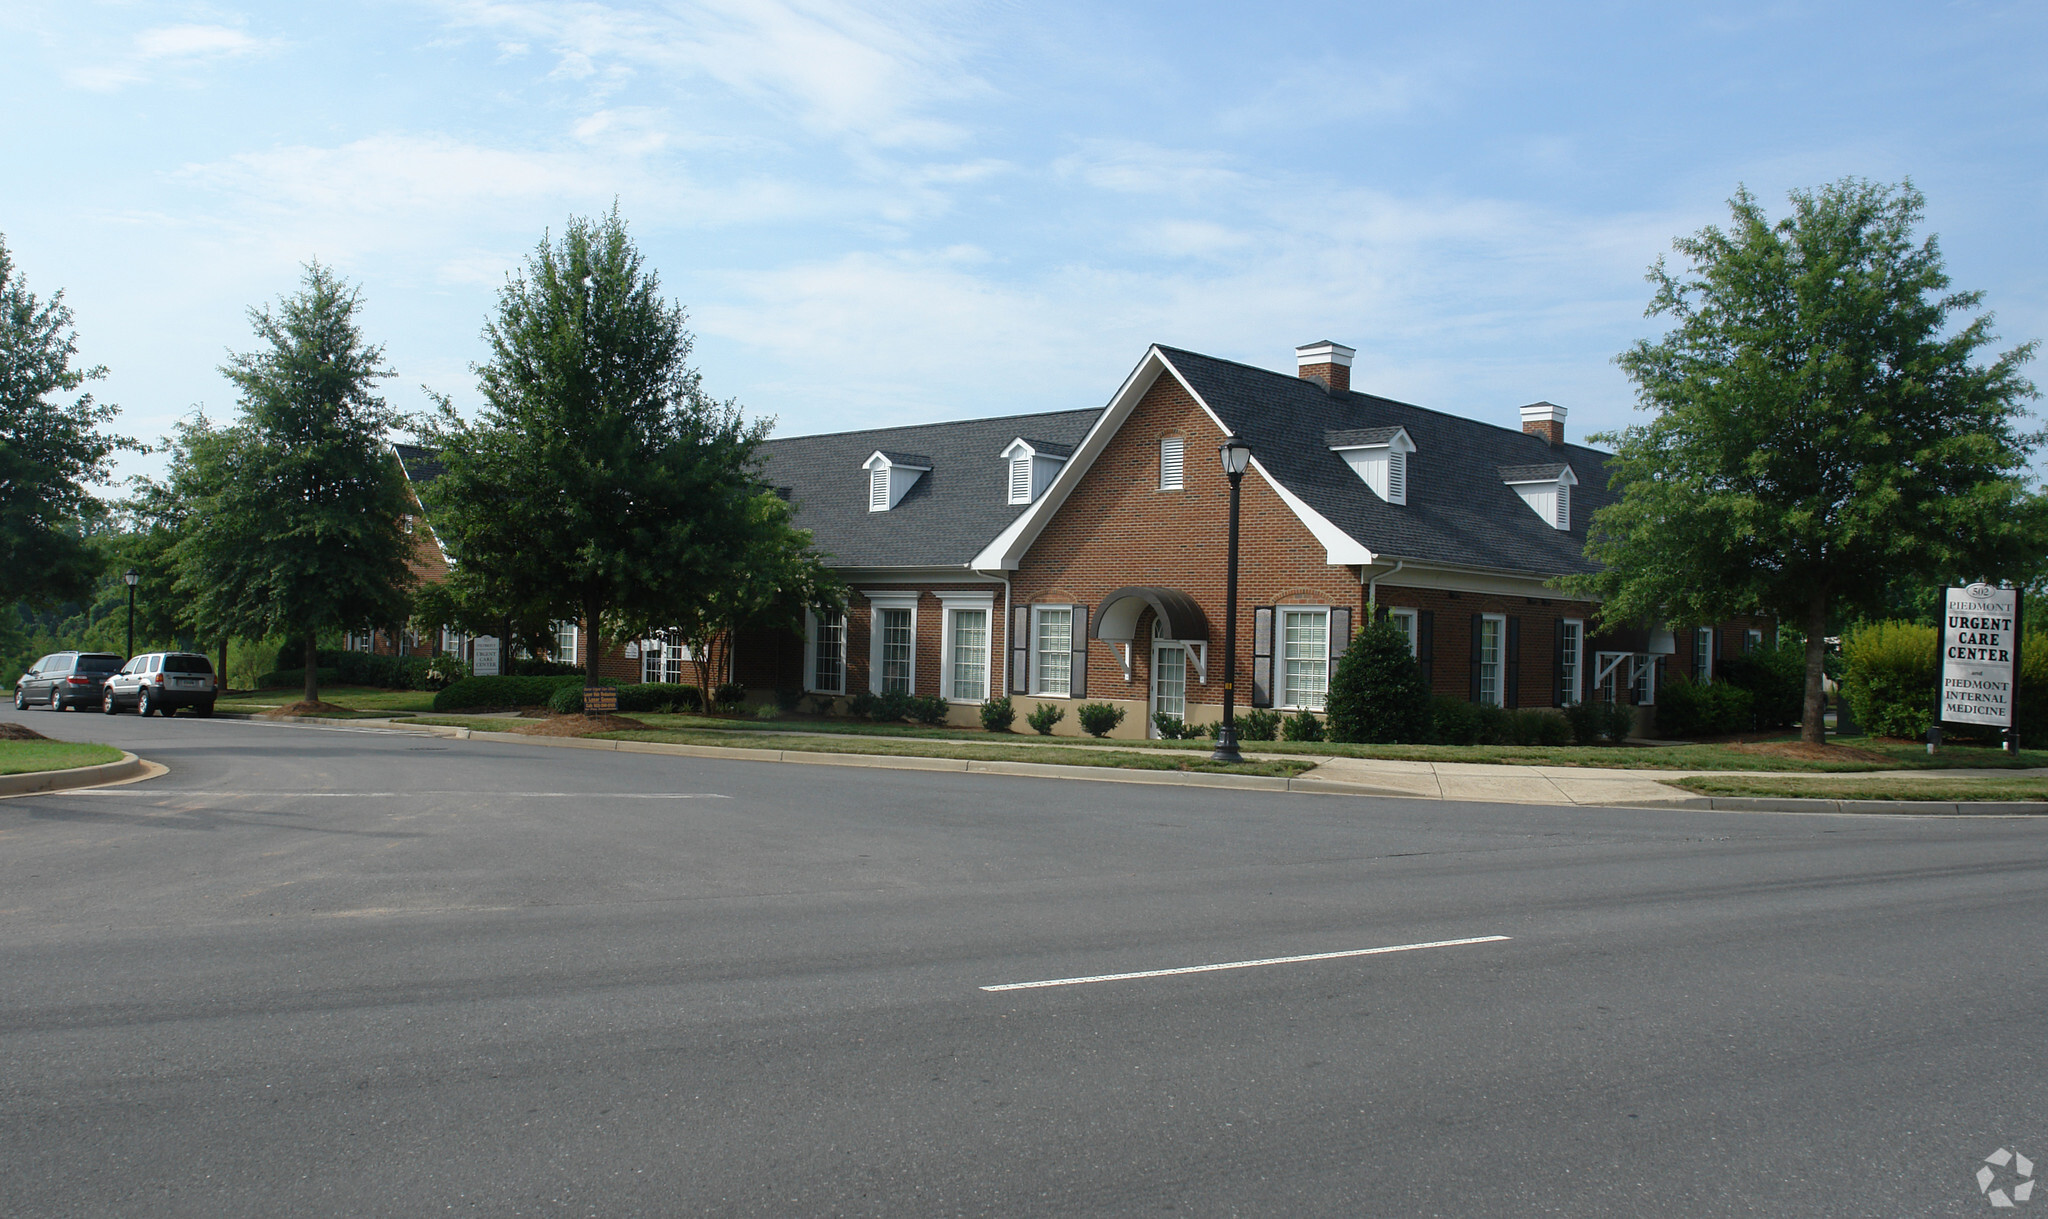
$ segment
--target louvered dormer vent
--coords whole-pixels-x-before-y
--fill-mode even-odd
[[[868,509],[871,513],[893,510],[921,476],[932,469],[931,459],[925,456],[876,450],[862,465],[869,473]]]
[[[1007,503],[1020,506],[1032,503],[1050,484],[1072,453],[1072,446],[1018,437],[1001,452],[1007,463]]]
[[[1563,463],[1543,463],[1534,465],[1497,467],[1502,481],[1515,490],[1529,508],[1554,529],[1568,532],[1571,528],[1571,490],[1578,482],[1570,465]]]
[[[1367,486],[1384,501],[1396,505],[1406,505],[1409,487],[1409,456],[1418,450],[1403,427],[1386,427],[1325,432],[1325,444],[1341,457]]]

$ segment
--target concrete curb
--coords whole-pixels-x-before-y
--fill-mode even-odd
[[[0,798],[106,785],[148,776],[153,764],[145,762],[132,753],[124,751],[119,761],[84,767],[0,776]]]
[[[1727,811],[1872,815],[2032,817],[2048,816],[2048,802],[1961,802],[1752,797],[1689,796],[1666,799],[1620,801],[1615,806]]]
[[[437,725],[411,725],[398,721],[296,717],[262,722],[353,727],[463,740],[712,759],[863,768],[988,774],[1111,782],[1418,800],[1445,800],[1397,788],[1321,778],[1260,776],[1193,771],[1130,769],[1063,764],[728,747],[544,736]],[[2048,816],[2048,802],[1936,802],[1730,797],[1675,796],[1662,798],[1566,803],[1544,800],[1506,801],[1585,808],[1641,808],[1871,815]]]

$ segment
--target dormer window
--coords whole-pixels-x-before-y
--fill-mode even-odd
[[[1578,482],[1569,464],[1562,463],[1546,463],[1537,465],[1504,467],[1498,468],[1502,481],[1513,488],[1529,508],[1554,529],[1568,532],[1571,528],[1571,489]]]
[[[888,511],[896,507],[922,474],[930,471],[933,466],[929,457],[876,450],[863,465],[869,473],[868,508],[870,512]]]
[[[1001,452],[1007,463],[1007,503],[1013,505],[1027,505],[1033,502],[1049,485],[1072,452],[1072,446],[1018,437]]]
[[[1375,494],[1389,504],[1406,505],[1409,484],[1407,458],[1418,450],[1403,427],[1390,427],[1325,432],[1325,444],[1341,457]]]

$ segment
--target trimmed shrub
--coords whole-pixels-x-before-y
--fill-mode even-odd
[[[1088,735],[1098,738],[1104,737],[1125,719],[1125,709],[1106,703],[1087,703],[1079,706],[1077,710],[1078,723]]]
[[[1283,723],[1282,730],[1283,740],[1299,742],[1316,742],[1324,740],[1324,725],[1313,713],[1304,710],[1287,717]]]
[[[1715,684],[1748,690],[1752,700],[1749,729],[1763,731],[1790,728],[1803,717],[1805,670],[1804,644],[1781,634],[1778,645],[1743,654],[1725,655],[1715,662]]]
[[[1380,619],[1357,633],[1342,656],[1332,680],[1326,710],[1329,740],[1365,743],[1416,743],[1429,738],[1431,726],[1431,699],[1418,664],[1410,654],[1407,637],[1391,620]]]
[[[773,697],[775,707],[786,714],[797,711],[804,697],[804,692],[798,687],[776,687]]]
[[[1538,709],[1523,709],[1511,712],[1508,732],[1510,743],[1520,746],[1549,746],[1570,745],[1573,740],[1573,730],[1564,717],[1558,714]]]
[[[1051,735],[1055,726],[1065,718],[1065,708],[1048,702],[1039,705],[1027,718],[1027,722],[1039,735]]]
[[[515,676],[474,676],[458,681],[435,695],[431,709],[438,712],[485,708],[537,707],[546,705],[558,686],[567,685],[580,689],[582,682],[580,674],[549,677]]]
[[[849,702],[849,715],[866,718],[874,722],[883,723],[903,720],[909,709],[910,697],[898,690],[880,694],[865,690],[857,693]]]
[[[763,720],[776,720],[782,717],[785,711],[775,702],[766,702],[756,708],[754,714],[755,718]]]
[[[1665,684],[1658,693],[1657,734],[1667,738],[1718,736],[1747,731],[1753,720],[1754,697],[1749,690],[1723,681],[1697,684],[1680,674]]]
[[[1182,719],[1162,713],[1154,713],[1152,720],[1161,740],[1196,739],[1203,735],[1203,728],[1186,723]]]
[[[907,700],[906,716],[916,723],[933,727],[941,726],[946,723],[949,715],[949,704],[941,697],[935,695],[914,697]]]
[[[1430,743],[1446,745],[1473,745],[1479,743],[1481,729],[1478,705],[1452,696],[1436,695],[1430,701]]]
[[[287,671],[275,671],[261,675],[256,680],[256,688],[260,690],[291,689],[304,690],[304,671],[302,667]],[[323,667],[315,670],[320,685],[324,687],[344,684],[337,670]]]
[[[980,705],[979,712],[980,722],[985,730],[991,732],[1011,732],[1017,715],[1009,697],[1001,696],[986,701]]]
[[[701,693],[695,685],[682,683],[635,683],[618,685],[618,705],[620,713],[637,713],[656,712],[670,707],[686,713],[698,711],[702,705]],[[608,678],[600,684],[614,684]]]
[[[1863,731],[1871,735],[1912,739],[1923,739],[1933,720],[1933,700],[1939,678],[1940,633],[1937,627],[1901,622],[1879,622],[1861,625],[1845,633],[1841,647],[1846,670],[1840,687]]]
[[[1272,741],[1277,739],[1283,719],[1279,713],[1268,709],[1253,709],[1246,712],[1238,722],[1238,736],[1241,741]]]
[[[832,715],[839,696],[827,693],[815,693],[810,696],[814,714],[821,716]]]
[[[1513,745],[1513,715],[1506,708],[1489,703],[1481,703],[1474,706],[1477,728],[1477,744],[1489,746]]]
[[[745,687],[738,683],[726,682],[714,687],[713,700],[720,712],[736,712],[744,703],[746,692]]]

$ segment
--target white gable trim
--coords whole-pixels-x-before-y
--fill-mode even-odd
[[[1157,347],[1153,345],[1126,380],[1074,452],[1036,502],[978,554],[968,566],[982,571],[1017,570],[1023,557],[1144,396],[1164,373],[1176,380],[1221,432],[1230,430]],[[1318,513],[1269,474],[1254,456],[1251,465],[1326,549],[1326,561],[1333,565],[1354,565],[1374,562],[1373,553]]]

